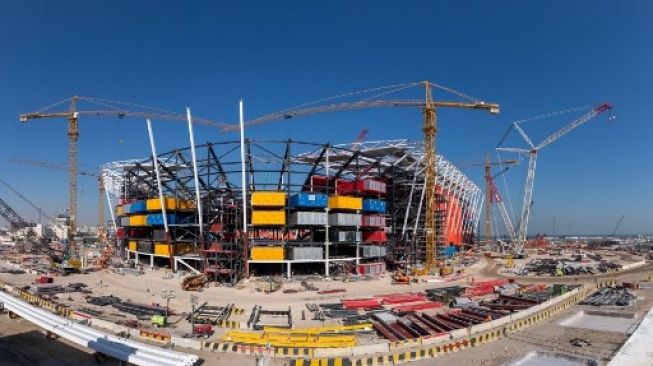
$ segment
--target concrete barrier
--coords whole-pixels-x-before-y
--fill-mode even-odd
[[[171,336],[171,344],[175,347],[181,347],[193,349],[197,350],[201,350],[202,348],[202,342],[196,339],[185,338],[177,337],[173,336],[172,338]]]

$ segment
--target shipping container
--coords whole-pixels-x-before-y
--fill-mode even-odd
[[[252,213],[251,222],[253,226],[281,226],[285,225],[286,221],[286,214],[285,210],[253,210]]]
[[[135,238],[140,239],[147,238],[149,234],[149,228],[141,227],[130,227],[130,228],[126,230],[126,234],[127,238]]]
[[[334,226],[351,226],[353,227],[361,225],[361,214],[341,213],[333,213],[329,215],[329,225]]]
[[[263,246],[259,247],[251,247],[251,260],[281,261],[283,261],[285,257],[284,254],[284,248],[279,246]]]
[[[342,195],[355,194],[353,193],[371,194],[384,195],[387,190],[386,184],[381,181],[373,179],[361,179],[363,180],[352,181],[340,180],[336,182],[336,190],[337,194]]]
[[[324,194],[314,193],[299,193],[291,196],[289,202],[289,206],[292,208],[326,208],[328,204],[328,196]]]
[[[123,227],[118,227],[116,230],[116,235],[117,239],[125,239],[126,237],[126,229]]]
[[[251,194],[251,203],[252,207],[284,207],[286,203],[286,192],[268,191],[256,191]]]
[[[138,252],[145,253],[152,253],[153,249],[153,242],[149,240],[140,240],[138,241],[137,242],[137,246]]]
[[[124,207],[122,206],[117,206],[116,209],[116,216],[123,216],[125,214],[124,209]]]
[[[130,225],[130,217],[120,217],[119,220],[119,225],[125,227],[129,227]]]
[[[137,251],[137,242],[135,241],[129,241],[128,244],[128,250],[133,251]]]
[[[192,244],[182,243],[175,243],[170,245],[169,247],[167,243],[158,242],[154,244],[154,254],[159,255],[163,255],[170,256],[170,249],[172,249],[172,255],[179,256],[194,253],[194,248]]]
[[[360,246],[361,251],[360,252],[361,257],[365,258],[384,257],[387,253],[387,249],[385,246],[375,245],[366,245],[364,246]]]
[[[375,230],[373,231],[364,231],[363,234],[363,241],[366,242],[384,242],[388,241],[386,232],[383,230]]]
[[[192,210],[196,209],[196,205],[194,200],[188,200],[178,199],[176,204],[177,206],[177,210]]]
[[[146,201],[146,207],[147,211],[162,211],[161,201],[159,197],[155,198],[151,198]],[[177,200],[172,197],[164,197],[165,209],[171,211],[176,210],[177,206]]]
[[[139,201],[135,201],[130,204],[130,211],[129,213],[133,214],[138,213],[142,213],[146,212],[146,204],[144,200],[137,200]]]
[[[333,191],[332,183],[334,178],[332,177],[328,177],[320,175],[312,175],[310,179],[310,187],[311,192],[329,193]]]
[[[324,249],[321,247],[288,247],[287,250],[289,260],[322,260],[324,257]]]
[[[147,215],[134,215],[129,217],[129,226],[134,227],[147,226]]]
[[[385,213],[386,211],[386,203],[384,200],[374,199],[364,199],[363,202],[363,211],[366,212],[381,213]]]
[[[342,196],[330,196],[328,201],[328,205],[330,209],[339,210],[352,210],[354,211],[362,209],[362,199],[358,197]]]
[[[374,214],[363,214],[362,217],[362,225],[360,226],[367,227],[385,227],[386,225],[386,217],[382,215]]]
[[[130,214],[131,212],[131,207],[130,203],[125,203],[122,207],[123,210],[123,214]]]
[[[294,226],[325,226],[327,223],[327,217],[328,217],[326,212],[314,212],[300,211],[298,212],[291,213],[289,220],[289,225]]]
[[[172,213],[170,214],[166,214],[167,220],[167,225],[187,225],[195,223],[195,218],[193,214]],[[147,221],[148,225],[153,226],[160,226],[164,225],[163,218],[163,214],[159,213],[155,214],[147,214]]]
[[[332,242],[358,242],[362,241],[362,233],[359,231],[331,231],[330,233],[329,240]]]
[[[152,234],[153,240],[158,241],[164,241],[166,238],[165,233],[166,235],[165,230],[161,229],[154,229],[153,231],[152,229]]]

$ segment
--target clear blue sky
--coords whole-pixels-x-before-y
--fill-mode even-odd
[[[182,112],[189,105],[197,116],[235,122],[239,97],[245,100],[247,118],[341,92],[410,81],[429,79],[501,105],[502,113],[497,118],[475,111],[442,111],[438,151],[457,164],[481,160],[485,152],[492,150],[511,121],[546,111],[610,101],[616,106],[617,123],[607,123],[605,118],[594,120],[541,153],[535,185],[535,204],[530,233],[549,232],[555,215],[558,233],[609,233],[621,214],[626,215],[620,232],[651,232],[653,131],[650,107],[653,103],[653,49],[651,45],[653,3],[649,1],[426,1],[404,2],[352,1],[305,2],[119,1],[4,1],[0,19],[0,118],[3,124],[0,163],[3,177],[52,214],[67,204],[67,174],[7,164],[9,156],[65,163],[67,150],[65,121],[45,120],[20,125],[17,115],[75,94],[134,102]],[[249,137],[294,138],[319,142],[345,142],[353,140],[361,128],[371,129],[368,139],[420,138],[420,115],[416,110],[352,112],[319,116],[248,130]],[[145,123],[137,120],[88,119],[81,122],[80,166],[90,170],[108,161],[149,155]],[[155,125],[161,151],[188,144],[184,125],[164,122]],[[97,195],[94,180],[81,177],[80,200],[82,223],[95,223]],[[513,206],[519,202],[524,166],[507,175]],[[27,217],[36,215],[11,193],[0,187],[0,195]],[[197,127],[198,143],[229,138],[207,127]],[[467,167],[466,172],[481,186],[481,172]],[[533,133],[546,131],[555,125],[533,124]]]

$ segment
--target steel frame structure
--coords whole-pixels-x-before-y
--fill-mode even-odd
[[[389,187],[387,196],[389,229],[388,262],[397,266],[416,265],[425,259],[425,246],[423,233],[419,223],[425,220],[424,183],[424,150],[421,143],[405,140],[394,140],[359,142],[353,150],[351,143],[338,145],[292,141],[244,140],[247,199],[255,191],[266,190],[285,191],[289,194],[305,190],[312,175],[319,175],[351,180],[369,177],[384,179]],[[243,230],[240,182],[241,166],[239,140],[196,145],[196,161],[204,227],[204,248],[200,248],[199,218],[186,225],[171,225],[171,241],[190,243],[196,246],[196,254],[175,258],[183,264],[215,274],[215,281],[233,284],[238,281],[248,266],[267,267],[292,273],[291,266],[303,263],[315,269],[324,264],[324,275],[329,276],[329,266],[345,263],[358,264],[362,259],[359,250],[360,242],[344,245],[329,243],[329,226],[300,231],[287,225],[265,236],[256,228],[248,226],[248,245],[264,245],[272,241],[286,245],[324,246],[326,255],[322,261],[284,261],[277,263],[250,261],[241,236]],[[438,241],[443,244],[445,229],[463,236],[465,242],[472,243],[480,213],[481,189],[442,156],[436,157],[438,195],[440,202],[438,226]],[[108,163],[101,168],[113,220],[115,224],[114,207],[123,200],[144,199],[158,196],[153,160],[149,158]],[[186,199],[195,199],[195,188],[190,148],[180,148],[157,156],[163,195]],[[446,217],[448,200],[458,200],[461,212],[455,220]],[[451,228],[444,228],[445,222],[450,222]],[[154,255],[150,254],[150,263],[154,263]],[[297,237],[305,238],[298,242]]]

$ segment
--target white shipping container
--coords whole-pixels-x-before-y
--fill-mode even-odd
[[[327,214],[324,212],[316,212],[298,211],[300,212],[295,212],[290,215],[289,225],[302,226],[323,226],[327,224]]]

